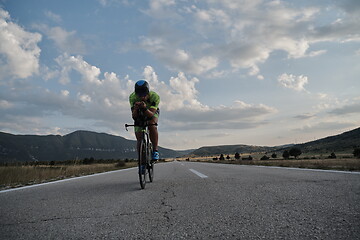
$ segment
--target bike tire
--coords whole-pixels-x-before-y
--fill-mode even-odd
[[[154,174],[154,163],[150,163],[148,167],[148,171],[149,177],[150,182],[153,182]]]
[[[152,156],[152,145],[153,144],[149,143],[148,154],[149,152],[148,157],[148,162],[149,160],[148,169],[149,178],[150,182],[153,182],[154,174],[154,164],[151,160],[152,158],[151,154]]]
[[[141,165],[146,166],[147,162],[146,164],[147,155],[146,148],[146,143],[143,141],[142,141],[140,146],[140,150],[138,163],[139,175],[139,179],[141,188],[144,189],[146,184],[146,177],[147,173],[146,169],[143,171],[142,172]]]

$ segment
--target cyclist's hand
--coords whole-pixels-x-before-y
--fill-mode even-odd
[[[141,102],[136,102],[134,105],[134,110],[138,110],[140,107]]]
[[[140,106],[139,104],[140,109],[146,109],[146,103],[144,102],[140,102]]]

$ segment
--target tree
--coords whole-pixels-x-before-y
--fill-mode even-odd
[[[225,155],[221,154],[219,160],[225,160],[224,156]]]
[[[230,160],[230,156],[228,154],[226,158],[228,160]]]
[[[240,158],[240,154],[237,152],[236,152],[234,157],[235,157],[236,160],[239,160]]]
[[[334,152],[333,152],[327,157],[331,159],[336,159],[337,158]]]
[[[289,150],[289,154],[290,156],[294,156],[295,158],[295,159],[300,155],[302,154],[301,150],[298,148],[294,148],[296,147],[292,148]]]
[[[268,160],[270,158],[268,156],[264,155],[263,158],[262,156],[260,160]]]
[[[355,148],[353,152],[354,157],[360,158],[360,148]]]
[[[285,150],[282,155],[284,159],[289,159],[290,155],[288,151],[286,150]]]
[[[277,158],[277,154],[275,153],[274,153],[270,156],[273,158]]]

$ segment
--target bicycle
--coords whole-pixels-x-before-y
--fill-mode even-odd
[[[137,126],[142,128],[142,139],[140,145],[140,149],[138,149],[138,160],[139,178],[140,184],[142,189],[144,189],[146,184],[147,179],[147,175],[148,177],[150,182],[153,182],[154,174],[154,162],[150,161],[152,160],[152,153],[153,149],[152,144],[149,139],[149,132],[148,127],[151,126],[155,126],[159,125],[157,123],[153,124],[149,124],[149,122],[145,120],[143,121],[136,121],[135,124],[125,124],[125,128],[127,132],[128,131],[128,127],[133,127]]]

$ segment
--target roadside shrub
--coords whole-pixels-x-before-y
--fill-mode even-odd
[[[260,160],[269,160],[270,158],[268,156],[264,155],[263,158],[262,156]]]
[[[95,160],[92,156],[90,159],[88,158],[83,159],[83,164],[92,164],[96,161]]]
[[[285,159],[289,159],[290,155],[288,151],[286,150],[285,150],[282,155],[283,158]]]
[[[355,148],[353,152],[354,157],[360,158],[360,148]]]
[[[120,162],[116,163],[115,167],[124,167],[125,165],[125,161],[118,161]]]
[[[250,154],[246,159],[244,156],[243,160],[253,160],[253,158]]]
[[[294,156],[295,158],[295,159],[302,154],[301,150],[298,148],[292,148],[289,150],[289,154],[290,156]]]

